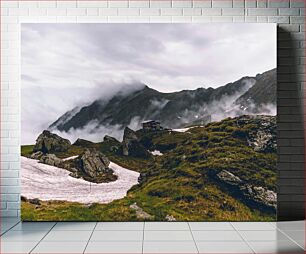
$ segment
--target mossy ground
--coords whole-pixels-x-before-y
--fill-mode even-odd
[[[246,140],[247,133],[257,128],[256,124],[248,124],[238,128],[234,119],[226,119],[220,122],[212,123],[204,127],[193,128],[184,133],[165,131],[153,133],[138,133],[141,137],[141,141],[149,150],[157,149],[163,152],[164,156],[156,156],[146,159],[121,156],[108,150],[104,143],[95,144],[96,148],[100,149],[113,161],[122,166],[142,173],[141,183],[133,187],[125,198],[106,204],[97,204],[87,205],[75,203],[54,201],[42,202],[42,205],[38,206],[22,201],[22,219],[27,220],[50,220],[71,221],[75,220],[92,221],[138,221],[135,211],[129,207],[134,202],[146,212],[153,216],[152,220],[165,221],[167,215],[172,215],[179,221],[266,221],[275,220],[276,214],[269,211],[259,210],[249,207],[243,202],[232,196],[210,178],[208,172],[213,171],[218,172],[224,169],[238,176],[244,181],[251,184],[264,187],[276,191],[276,163],[277,157],[276,152],[266,153],[254,151],[248,144]],[[60,155],[66,157],[79,153],[82,148],[72,147],[69,152]],[[23,154],[29,154],[30,147],[22,148]]]
[[[21,147],[21,154],[22,156],[29,157],[33,152],[34,145],[24,145],[22,146]]]

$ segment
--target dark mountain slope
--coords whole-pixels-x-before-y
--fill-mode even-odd
[[[182,127],[194,122],[198,122],[199,119],[208,119],[207,116],[231,110],[231,108],[248,107],[248,111],[242,113],[253,113],[252,111],[262,103],[275,104],[276,82],[276,73],[275,69],[253,77],[244,77],[232,83],[219,87],[215,89],[211,88],[199,88],[195,90],[187,90],[171,93],[162,93],[146,86],[139,90],[130,94],[122,93],[117,94],[107,102],[102,99],[95,101],[89,105],[82,108],[69,111],[52,124],[50,125],[50,129],[57,129],[61,131],[67,131],[72,128],[77,129],[85,127],[88,124],[94,122],[96,127],[114,125],[124,127],[134,122],[139,123],[146,119],[159,120],[163,126],[171,128],[177,128]],[[252,99],[252,107],[248,104],[250,96]],[[241,114],[237,111],[237,115]]]
[[[251,87],[247,92],[242,95],[236,100],[235,104],[238,105],[242,106],[247,109],[250,109],[256,113],[261,109],[257,106],[264,104],[271,104],[276,105],[276,86],[277,82],[276,77],[276,69],[274,69],[258,75],[257,74],[256,79],[257,81],[254,86]]]

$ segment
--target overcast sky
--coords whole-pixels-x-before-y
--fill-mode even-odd
[[[100,96],[106,96],[119,90],[136,83],[144,83],[148,86],[163,92],[168,92],[201,87],[217,87],[236,80],[244,76],[253,76],[257,74],[276,67],[276,24],[22,24],[21,48],[22,56],[22,143],[32,142],[34,134],[54,121],[61,115],[75,106],[86,102]]]

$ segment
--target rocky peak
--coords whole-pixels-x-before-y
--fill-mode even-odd
[[[56,134],[52,133],[48,130],[44,130],[38,137],[36,141],[36,143],[34,147],[33,152],[37,152],[40,151],[44,153],[44,154],[49,153],[60,152],[64,152],[68,150],[70,148],[71,144],[69,140],[61,137]]]

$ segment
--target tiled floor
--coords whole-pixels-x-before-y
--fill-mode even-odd
[[[304,253],[305,243],[305,221],[287,222],[274,223],[270,222],[263,223],[257,222],[174,222],[145,222],[100,223],[91,222],[87,223],[67,222],[45,222],[21,223],[18,219],[6,218],[1,218],[1,253],[125,253],[212,253],[300,253]]]

